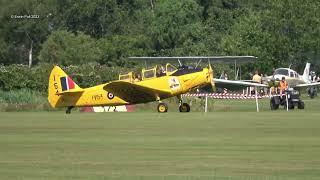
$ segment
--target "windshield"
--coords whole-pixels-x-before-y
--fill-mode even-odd
[[[144,78],[151,78],[155,77],[155,69],[151,69],[149,70],[145,70],[144,73]]]
[[[120,75],[119,80],[130,80],[130,75]]]
[[[168,71],[169,73],[177,70],[177,68],[172,65],[168,63],[166,66],[167,73]]]
[[[280,75],[283,75],[288,76],[288,69],[277,69],[276,71],[275,69],[274,75],[278,75],[276,74]]]

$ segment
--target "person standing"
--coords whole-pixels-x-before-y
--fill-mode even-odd
[[[285,81],[285,77],[282,77],[282,81],[281,79],[279,86],[280,84],[280,95],[282,95],[284,91],[288,89],[288,84],[286,80]]]
[[[257,83],[261,84],[262,80],[262,79],[257,70],[255,71],[255,75],[253,75],[252,80]],[[253,92],[253,87],[251,87],[251,92]],[[257,88],[257,90],[256,88],[257,92],[261,91]]]
[[[254,81],[261,84],[262,80],[261,76],[258,74],[258,71],[255,71],[255,74],[252,79]]]

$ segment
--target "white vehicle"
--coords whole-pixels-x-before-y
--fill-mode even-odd
[[[276,69],[273,75],[274,76],[268,76],[268,80],[272,78],[280,80],[284,77],[288,83],[289,87],[294,88],[308,88],[308,93],[311,98],[313,98],[316,94],[316,87],[320,85],[320,82],[315,82],[311,81],[310,72],[310,63],[306,63],[306,65],[304,71],[302,75],[300,75],[295,71],[289,68],[280,68]]]

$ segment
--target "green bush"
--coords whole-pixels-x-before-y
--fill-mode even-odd
[[[15,65],[5,66],[0,66],[0,90],[9,91],[14,90],[27,89],[39,91],[44,92],[47,88],[47,83],[50,71],[52,67],[52,66],[46,64],[46,65],[37,66],[33,68],[27,68],[29,67],[25,65],[13,64]]]

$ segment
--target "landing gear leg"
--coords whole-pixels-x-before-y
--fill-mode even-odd
[[[66,114],[71,114],[71,110],[75,107],[73,106],[68,106],[66,112]]]

